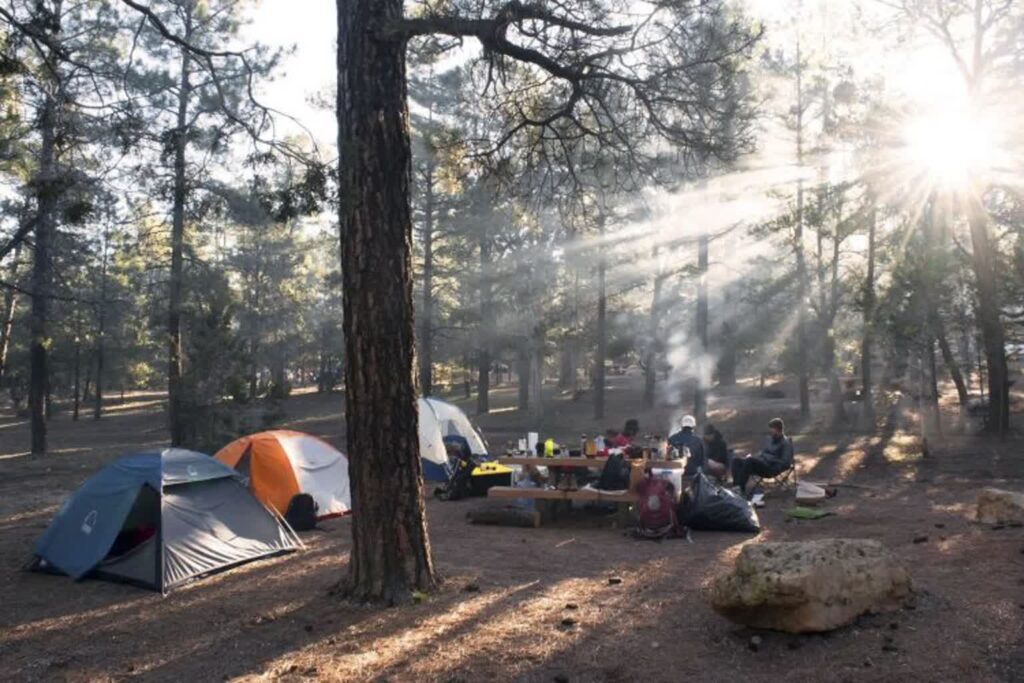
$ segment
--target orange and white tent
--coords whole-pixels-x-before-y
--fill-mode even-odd
[[[293,497],[300,493],[310,494],[316,503],[319,519],[346,514],[352,509],[347,457],[322,439],[303,433],[287,430],[272,430],[243,437],[227,445],[215,454],[215,459],[247,476],[249,489],[261,501],[284,516]]]

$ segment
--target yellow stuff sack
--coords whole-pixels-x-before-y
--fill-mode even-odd
[[[477,466],[472,472],[472,476],[483,476],[507,474],[511,474],[513,470],[511,468],[496,462],[484,462]]]

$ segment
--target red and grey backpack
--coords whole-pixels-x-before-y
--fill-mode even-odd
[[[679,535],[680,530],[676,513],[676,503],[674,499],[674,488],[670,481],[655,477],[647,477],[637,485],[639,520],[635,530],[636,537],[658,540]]]

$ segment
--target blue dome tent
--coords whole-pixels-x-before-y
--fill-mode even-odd
[[[70,496],[36,544],[34,569],[64,573],[77,580],[88,576],[129,582],[165,593],[196,578],[247,562],[303,547],[296,535],[252,496],[234,472],[210,456],[178,448],[128,455],[101,469]]]

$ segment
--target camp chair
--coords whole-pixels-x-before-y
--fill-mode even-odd
[[[796,466],[796,455],[794,454],[793,462],[789,468],[772,477],[764,477],[755,474],[751,476],[748,485],[748,490],[755,491],[760,487],[763,491],[766,482],[770,483],[772,489],[782,490],[791,487],[796,487],[799,482],[798,472]]]

